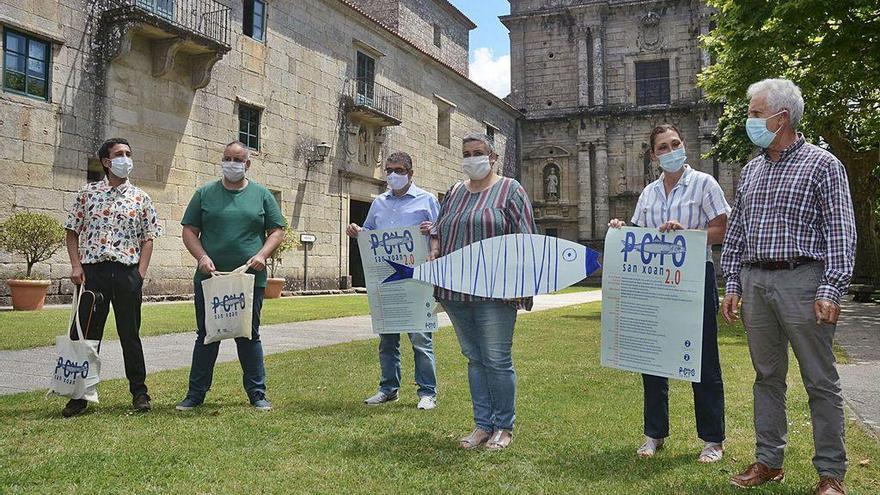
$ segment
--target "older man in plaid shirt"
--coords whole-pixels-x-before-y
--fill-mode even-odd
[[[843,401],[832,345],[841,297],[846,293],[853,271],[856,236],[853,208],[844,167],[830,152],[808,143],[796,130],[805,108],[799,87],[789,80],[768,78],[749,87],[749,117],[746,126],[750,140],[763,151],[744,167],[725,236],[721,265],[728,282],[721,312],[728,323],[737,318],[737,307],[742,297],[742,315],[756,377],[754,387],[754,421],[756,432],[756,462],[730,480],[736,486],[749,487],[784,479],[783,460],[787,438],[786,385],[789,342],[799,363],[811,410],[815,451],[813,462],[820,478],[816,493],[820,495],[844,494],[843,480],[846,469]]]

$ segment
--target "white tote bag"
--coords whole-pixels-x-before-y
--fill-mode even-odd
[[[53,395],[67,397],[71,399],[84,399],[91,402],[98,402],[97,386],[99,382],[100,360],[98,353],[100,340],[86,340],[82,330],[79,315],[79,302],[82,286],[76,286],[73,297],[73,306],[67,332],[56,337],[56,358],[47,397]],[[69,336],[69,330],[74,323],[79,340],[71,340]]]
[[[255,275],[246,273],[248,266],[244,265],[230,272],[214,272],[211,277],[202,281],[204,297],[206,335],[203,343],[207,344],[225,339],[242,337],[250,339],[252,335],[253,301]]]

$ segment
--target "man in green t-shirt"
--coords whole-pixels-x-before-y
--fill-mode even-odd
[[[271,410],[271,404],[266,398],[265,374],[263,352],[259,334],[260,315],[267,278],[265,269],[266,259],[281,242],[286,224],[277,201],[265,187],[247,179],[246,174],[251,164],[247,147],[242,142],[234,141],[226,146],[221,165],[223,176],[221,180],[208,183],[195,192],[182,218],[184,244],[198,262],[194,278],[195,309],[198,330],[194,348],[187,395],[176,407],[180,411],[190,410],[202,404],[210,387],[220,342],[205,344],[205,304],[201,281],[217,271],[231,271],[245,264],[249,266],[248,272],[255,274],[252,329],[252,339],[236,338],[237,351],[243,371],[243,383],[251,404],[258,409],[266,411]]]

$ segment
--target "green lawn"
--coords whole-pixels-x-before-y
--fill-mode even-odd
[[[262,324],[283,323],[369,314],[368,303],[365,295],[341,295],[335,296],[297,297],[266,300],[262,312]],[[63,333],[68,323],[70,314],[68,309],[47,309],[40,311],[25,312],[11,311],[0,311],[0,350],[11,350],[53,345],[56,336]],[[195,331],[194,307],[192,300],[178,303],[143,305],[141,335],[145,336]],[[117,340],[115,320],[111,311],[104,334],[105,338]]]
[[[695,436],[690,384],[674,381],[671,390],[672,437],[654,460],[640,460],[633,454],[641,439],[641,381],[639,375],[598,367],[599,303],[595,303],[524,316],[516,328],[515,353],[519,384],[517,432],[512,446],[504,452],[467,452],[457,449],[457,439],[472,428],[465,362],[449,327],[435,334],[441,400],[435,411],[416,411],[415,387],[411,385],[411,350],[404,346],[404,388],[401,402],[368,409],[360,401],[375,390],[378,370],[374,340],[268,356],[269,396],[276,409],[267,415],[248,408],[241,386],[241,369],[236,362],[218,365],[213,388],[204,407],[186,414],[172,410],[185,391],[187,370],[157,373],[148,378],[156,410],[145,416],[130,414],[126,381],[116,380],[101,385],[102,403],[86,416],[64,421],[58,415],[64,400],[45,401],[40,392],[0,397],[0,492],[7,494],[34,493],[141,493],[146,494],[339,493],[573,493],[689,495],[745,493],[727,485],[727,478],[752,461],[753,441],[751,394],[752,371],[741,328],[723,327],[720,343],[726,382],[728,439],[725,460],[710,466],[694,462],[701,444]],[[749,492],[756,494],[808,494],[816,479],[810,461],[812,454],[810,423],[803,387],[792,359],[789,398],[790,441],[786,483]],[[847,481],[851,495],[880,494],[880,445],[850,420],[847,435],[850,465]],[[871,461],[865,468],[858,465],[863,458]]]
[[[570,286],[553,293],[560,294],[582,292],[588,292],[599,291],[602,289],[599,287],[575,286]]]

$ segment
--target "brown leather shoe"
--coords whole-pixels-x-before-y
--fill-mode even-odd
[[[816,489],[816,495],[847,495],[843,485],[843,481],[832,477],[820,477],[820,481]]]
[[[773,469],[764,464],[759,462],[755,462],[749,466],[746,470],[735,476],[730,479],[731,484],[741,488],[749,488],[761,485],[770,481],[777,482],[782,482],[784,479],[784,469]]]

